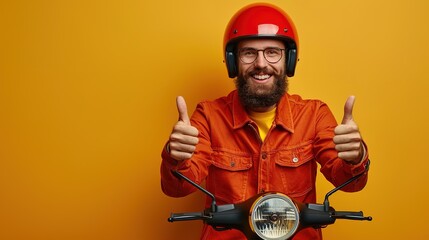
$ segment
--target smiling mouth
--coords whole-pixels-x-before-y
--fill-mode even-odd
[[[259,81],[263,81],[268,79],[273,75],[267,74],[253,74],[252,77],[253,78]]]

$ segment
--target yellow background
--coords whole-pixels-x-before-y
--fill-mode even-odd
[[[161,193],[159,176],[160,152],[177,118],[175,96],[184,95],[191,112],[202,99],[212,99],[226,94],[235,87],[228,77],[222,60],[222,41],[224,28],[232,15],[241,7],[252,2],[242,0],[190,1],[154,1],[142,0],[104,1],[2,0],[0,4],[0,239],[77,239],[81,240],[98,239],[198,239],[201,222],[167,223],[170,212],[201,211],[203,196],[199,193],[180,199],[169,198]],[[427,200],[429,189],[428,129],[429,33],[429,2],[425,0],[371,0],[349,1],[279,0],[272,2],[285,9],[295,21],[300,37],[300,59],[295,76],[290,81],[290,92],[300,94],[306,98],[318,98],[328,103],[339,121],[342,116],[342,108],[347,96],[353,94],[357,96],[354,115],[369,146],[372,163],[369,183],[363,191],[351,194],[337,193],[331,197],[331,203],[337,210],[361,210],[375,219],[371,222],[338,221],[324,230],[325,239],[428,239],[426,216],[429,211]],[[332,186],[319,174],[318,185],[319,201]]]

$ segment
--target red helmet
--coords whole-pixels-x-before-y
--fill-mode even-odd
[[[261,38],[267,38],[280,40],[284,42],[286,49],[286,75],[290,77],[294,75],[296,64],[298,60],[298,36],[294,25],[291,19],[284,11],[277,7],[270,4],[262,4],[252,4],[245,7],[238,11],[231,19],[226,29],[224,38],[225,61],[227,68],[229,77],[233,78],[237,76],[236,51],[236,47],[239,41],[244,39]]]

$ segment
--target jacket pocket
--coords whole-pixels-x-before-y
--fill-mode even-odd
[[[298,200],[302,200],[306,198],[306,196],[315,186],[315,181],[317,170],[317,165],[314,159],[313,147],[311,142],[306,142],[296,147],[280,151],[275,160],[276,164],[276,171],[278,172],[281,179],[285,194]]]
[[[249,179],[249,172],[253,165],[251,155],[245,154],[237,154],[225,152],[214,152],[212,155],[213,164],[209,171],[211,171],[208,176],[207,187],[217,197],[215,198],[226,203],[234,203],[244,201]]]

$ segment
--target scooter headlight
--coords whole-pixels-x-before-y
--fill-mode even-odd
[[[252,229],[257,235],[263,239],[270,240],[282,240],[290,238],[297,230],[299,223],[299,211],[294,202],[288,197],[282,194],[277,193],[275,194],[271,194],[263,195],[254,202],[250,210],[250,217],[249,221]]]

